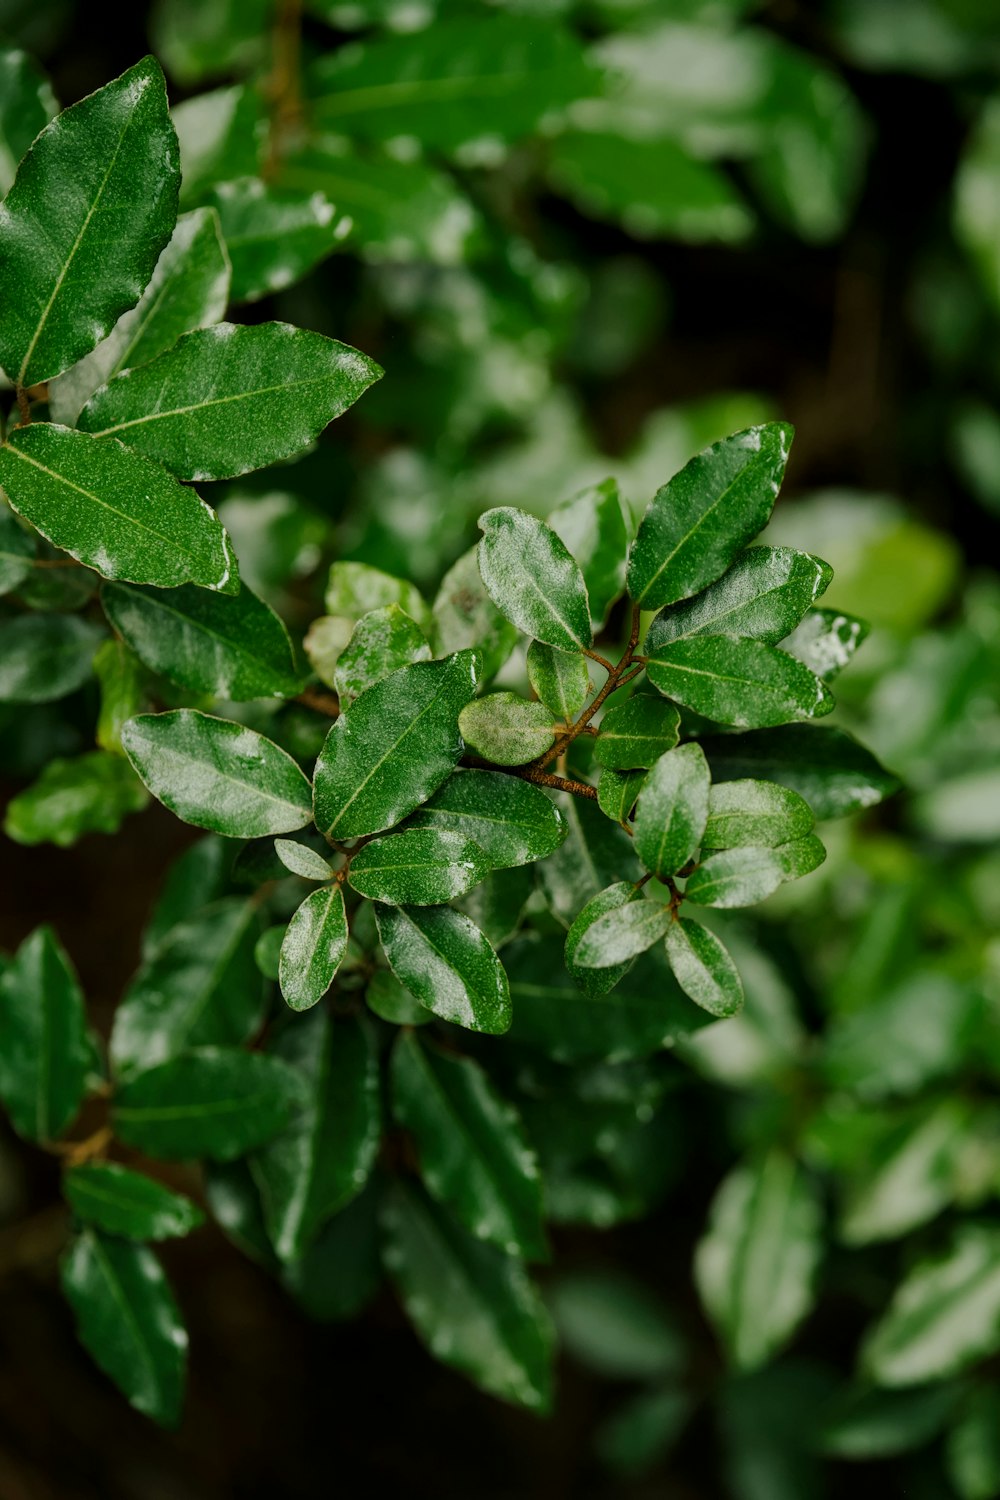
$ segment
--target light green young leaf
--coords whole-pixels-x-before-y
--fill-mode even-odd
[[[812,1185],[792,1159],[776,1149],[759,1162],[736,1167],[721,1184],[713,1204],[709,1226],[695,1253],[695,1278],[703,1303],[737,1370],[753,1370],[765,1363],[785,1344],[813,1305],[815,1277],[822,1249],[820,1205]]]
[[[365,563],[349,561],[334,563],[330,568],[324,601],[328,615],[358,620],[369,612],[395,604],[423,629],[430,624],[428,607],[416,586],[407,580],[395,577]]]
[[[632,527],[631,516],[614,479],[608,479],[587,489],[559,506],[547,517],[547,523],[562,541],[581,568],[588,594],[590,608],[595,629],[603,623],[612,604],[623,594],[625,586],[625,560]]]
[[[0,1095],[17,1132],[29,1140],[44,1142],[54,1140],[73,1120],[82,1102],[92,1054],[87,1036],[84,998],[72,965],[52,928],[39,926],[22,944],[0,977]]]
[[[450,907],[396,907],[376,903],[375,910],[379,935],[387,960],[397,978],[421,1004],[441,1018],[468,1029],[493,1035],[505,1033],[511,1022],[510,992],[505,970],[485,936],[468,917]]]
[[[120,757],[124,754],[121,744],[121,730],[125,722],[147,708],[146,673],[141,663],[124,641],[116,637],[104,642],[93,657],[93,669],[100,687],[100,705],[95,733],[96,742],[102,749]]]
[[[801,796],[778,783],[755,779],[740,779],[713,785],[710,791],[708,821],[702,840],[703,848],[726,849],[751,845],[773,848],[803,838],[810,833],[814,825],[813,811]]]
[[[666,953],[675,977],[686,994],[716,1019],[732,1016],[742,1008],[744,997],[742,982],[733,960],[722,942],[713,932],[696,922],[678,918],[666,933]]]
[[[288,870],[303,878],[315,881],[330,881],[333,871],[328,861],[306,845],[295,840],[275,839],[274,847],[279,859]]]
[[[136,716],[123,727],[122,740],[126,754],[150,792],[182,820],[228,837],[249,838],[294,831],[312,820],[309,782],[292,758],[266,737],[235,722],[184,709],[161,714]]]
[[[802,877],[817,868],[827,856],[824,846],[814,834],[774,848],[748,846],[722,849],[703,860],[686,881],[684,898],[700,905],[725,908],[744,907],[763,901],[784,882]]]
[[[761,641],[723,636],[703,636],[663,644],[647,662],[647,675],[654,686],[668,697],[716,722],[741,727],[770,727],[797,720],[822,716],[831,711],[835,703],[828,689],[804,664],[786,653]]]
[[[815,609],[808,612],[796,628],[782,643],[782,649],[802,662],[824,682],[832,681],[849,663],[856,651],[868,636],[871,627],[866,622],[854,616],[827,609]]]
[[[646,769],[622,771],[603,769],[599,777],[597,787],[598,803],[602,811],[615,822],[626,826],[646,779]]]
[[[744,551],[720,578],[695,597],[663,609],[649,625],[643,649],[647,655],[653,655],[668,642],[699,635],[727,635],[759,639],[774,645],[783,640],[798,624],[816,599],[827,589],[834,571],[818,557],[786,547],[756,546]]]
[[[580,713],[587,699],[590,687],[588,663],[582,653],[568,653],[534,639],[529,646],[527,654],[527,669],[531,685],[543,705],[560,721],[570,722]]]
[[[299,906],[290,920],[280,950],[278,978],[283,997],[292,1010],[301,1011],[315,1006],[331,986],[347,950],[349,934],[342,885],[336,882],[313,891]]]
[[[236,560],[226,533],[210,506],[156,464],[114,439],[104,439],[50,423],[38,423],[11,432],[0,450],[0,482],[11,505],[55,545],[107,578],[172,587],[188,582],[231,594],[239,588]]]
[[[345,647],[339,652],[333,674],[333,683],[344,707],[374,684],[402,667],[431,657],[430,645],[420,628],[397,604],[392,603],[370,611],[360,617]]]
[[[394,1183],[383,1207],[384,1261],[418,1333],[436,1356],[459,1370],[490,1393],[533,1410],[547,1411],[551,1397],[552,1330],[545,1308],[521,1261],[477,1239],[416,1188],[399,1181]]]
[[[459,712],[475,693],[476,665],[473,651],[463,651],[443,660],[418,663],[401,668],[368,689],[333,724],[317,762],[315,774],[315,812],[317,827],[330,839],[348,839],[388,829],[412,812],[445,781],[461,756],[463,745],[458,728]]]
[[[478,561],[483,583],[498,609],[525,634],[564,651],[575,652],[592,644],[593,637],[587,591],[581,570],[555,532],[535,517],[509,506],[487,510],[478,521],[484,534],[478,549]]]
[[[230,270],[217,215],[209,208],[182,215],[139,303],[120,318],[111,334],[90,354],[50,385],[49,402],[52,420],[74,427],[83,407],[96,390],[125,369],[143,365],[173,346],[182,335],[218,322],[224,317],[229,295]]]
[[[166,1427],[174,1427],[179,1420],[183,1398],[188,1339],[186,1329],[159,1261],[150,1249],[88,1228],[73,1242],[61,1265],[61,1287],[74,1313],[79,1338],[103,1371],[112,1379],[132,1406]]]
[[[674,706],[652,696],[636,695],[621,704],[614,706],[604,715],[599,727],[599,736],[594,747],[594,758],[598,765],[613,770],[626,770],[651,767],[663,754],[677,746],[679,735],[679,714]]]
[[[522,765],[542,754],[553,744],[555,733],[551,711],[542,703],[527,700],[510,691],[492,693],[468,703],[459,716],[459,730],[467,745],[490,761],[500,765]]]
[[[575,943],[574,962],[578,967],[603,969],[627,963],[650,947],[664,936],[674,919],[670,906],[651,900],[641,900],[594,916]]]
[[[303,641],[303,649],[311,667],[320,681],[333,689],[336,679],[336,668],[340,657],[353,635],[353,620],[344,617],[334,616],[320,616],[312,621]]]
[[[793,430],[786,424],[774,423],[748,429],[714,444],[695,457],[657,493],[646,512],[629,553],[627,577],[629,595],[646,609],[658,608],[693,595],[720,576],[768,520],[783,476]]]
[[[167,589],[142,588],[131,584],[113,583],[102,588],[102,605],[111,624],[147,667],[190,691],[238,702],[256,698],[293,696],[301,685],[286,627],[272,609],[242,584],[237,594],[223,595],[190,585]]]
[[[361,353],[325,336],[277,322],[246,326],[223,322],[185,334],[173,346],[145,365],[123,371],[94,394],[79,416],[81,429],[104,437],[114,436],[160,463],[180,479],[199,482],[235,477],[304,452],[330,422],[343,413],[383,372]]]
[[[138,300],[175,225],[179,184],[179,150],[169,117],[163,75],[155,58],[147,57],[109,84],[62,113],[41,132],[21,162],[15,180],[0,209],[0,301],[6,310],[0,337],[0,364],[17,385],[28,389],[59,374],[91,350],[107,334],[119,316]]]
[[[446,903],[463,895],[490,872],[484,853],[477,845],[460,834],[433,828],[413,828],[368,842],[352,859],[348,881],[363,896],[391,905],[433,905]]]
[[[451,1209],[469,1232],[511,1254],[537,1259],[545,1256],[541,1185],[536,1160],[516,1111],[494,1088],[488,1076],[475,1060],[449,1055],[433,1045],[424,1046],[413,1032],[402,1032],[393,1048],[391,1064],[393,1111],[398,1121],[414,1136],[423,1183],[438,1202]]]
[[[121,756],[99,750],[69,759],[54,758],[46,766],[37,780],[8,803],[2,828],[8,837],[23,846],[49,842],[63,848],[72,846],[80,837],[93,832],[111,834],[117,832],[127,814],[141,811],[148,803],[148,795],[132,768]]]
[[[232,269],[231,297],[234,302],[254,301],[288,287],[332,252],[350,229],[350,218],[338,215],[335,205],[319,192],[307,196],[275,188],[256,177],[250,176],[220,183],[204,194],[205,202],[217,211]]]
[[[255,903],[243,897],[229,897],[177,924],[137,973],[116,1010],[110,1045],[110,1056],[115,1069],[121,1074],[147,1070],[198,1046],[235,1046],[251,1039],[263,1021],[265,990],[254,962],[254,947],[261,927]]]
[[[482,850],[490,867],[495,870],[542,861],[563,843],[569,831],[564,816],[540,788],[500,772],[473,769],[456,772],[408,819],[407,828],[429,828],[456,833],[476,844]]]
[[[204,1221],[204,1213],[188,1198],[174,1192],[152,1178],[113,1162],[91,1162],[69,1169],[63,1179],[63,1193],[72,1211],[81,1221],[109,1234],[136,1241],[159,1240],[186,1236]]]
[[[631,902],[641,899],[641,892],[631,881],[620,881],[600,892],[589,901],[571,925],[566,937],[564,956],[566,969],[578,985],[588,996],[593,997],[609,993],[621,979],[631,966],[631,956],[618,964],[594,966],[578,962],[577,954],[581,941],[600,918],[619,911]]]
[[[30,575],[35,555],[35,543],[31,534],[19,522],[5,504],[0,504],[0,596],[12,592]],[[0,52],[0,63],[3,56]]]
[[[795,791],[805,799],[818,819],[839,817],[877,804],[897,790],[900,782],[848,733],[839,728],[792,725],[748,734],[707,737],[701,741],[716,781],[723,782],[752,776],[775,780]]]
[[[76,615],[56,614],[27,614],[0,621],[0,703],[36,703],[57,700],[80,688],[92,675],[94,654],[103,637],[101,629]]]
[[[658,760],[648,775],[636,810],[634,839],[636,852],[648,870],[661,877],[673,875],[689,861],[699,846],[708,819],[710,775],[707,763],[699,745],[691,743],[669,751]]]

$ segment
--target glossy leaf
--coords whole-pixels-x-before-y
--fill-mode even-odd
[[[8,802],[2,826],[8,837],[23,846],[49,842],[63,848],[71,846],[88,833],[116,833],[129,813],[141,811],[148,804],[148,794],[129,764],[119,756],[102,751],[94,751],[75,758],[51,760],[36,781]]]
[[[197,1046],[237,1046],[253,1037],[263,1019],[265,993],[254,962],[254,947],[260,930],[255,903],[239,896],[220,901],[175,926],[134,978],[116,1010],[110,1045],[110,1056],[118,1073],[131,1073],[152,1068]]]
[[[333,684],[345,706],[371,686],[400,668],[431,657],[430,645],[420,628],[397,604],[391,603],[362,615],[343,650],[339,653],[333,675]]]
[[[443,660],[417,663],[400,669],[375,684],[339,716],[330,731],[317,762],[315,774],[315,812],[317,825],[328,839],[348,839],[390,828],[421,804],[446,780],[463,751],[457,722],[462,707],[472,698],[476,683],[475,657],[469,650]]]
[[[608,911],[592,919],[575,944],[574,961],[579,968],[607,968],[626,963],[659,941],[673,922],[673,914],[669,906],[652,900],[641,900],[615,910]]]
[[[117,1136],[125,1143],[153,1157],[174,1160],[207,1158],[227,1163],[266,1142],[288,1125],[293,1109],[302,1102],[303,1092],[298,1075],[284,1063],[270,1056],[220,1047],[200,1047],[128,1079],[116,1092],[111,1116]]]
[[[418,1155],[422,1181],[431,1195],[454,1213],[469,1232],[511,1254],[541,1259],[545,1255],[541,1185],[536,1160],[515,1110],[495,1089],[485,1071],[473,1059],[453,1056],[432,1045],[423,1045],[414,1032],[403,1032],[393,1048],[391,1068],[393,1109],[397,1119],[412,1135]]]
[[[679,714],[673,706],[653,697],[637,695],[610,709],[601,720],[598,739],[594,747],[594,760],[602,767],[617,770],[651,767],[663,754],[677,746],[679,735]]]
[[[708,821],[702,840],[703,847],[714,849],[727,849],[750,845],[773,848],[803,838],[811,832],[814,822],[812,810],[798,794],[777,783],[754,779],[740,779],[713,785],[710,792]]]
[[[31,574],[35,553],[35,546],[31,534],[18,521],[5,505],[0,505],[0,596],[14,591]],[[0,52],[0,67],[4,54]]]
[[[555,532],[535,517],[514,508],[502,507],[486,511],[478,521],[484,535],[479,544],[478,561],[483,583],[500,612],[524,633],[558,649],[572,652],[591,645],[593,638],[587,592],[581,570]]]
[[[797,792],[807,801],[818,819],[837,817],[875,805],[899,789],[899,780],[847,732],[839,728],[790,725],[783,728],[748,734],[708,737],[701,741],[716,781],[722,782],[749,777],[770,778]]]
[[[155,463],[114,439],[105,439],[44,422],[13,431],[0,451],[0,482],[11,505],[55,545],[107,578],[171,587],[188,582],[233,594],[238,589],[237,565],[227,535],[212,509]]]
[[[654,686],[668,697],[716,722],[742,727],[769,727],[793,720],[822,716],[834,707],[833,698],[823,683],[801,662],[778,649],[760,641],[719,636],[707,636],[666,643],[647,662],[647,675]]]
[[[334,562],[329,572],[324,601],[327,613],[333,616],[344,616],[358,620],[370,612],[395,604],[422,628],[428,622],[428,609],[418,588],[406,579],[395,577],[364,562]]]
[[[433,605],[432,637],[437,655],[474,647],[483,654],[482,680],[489,680],[508,659],[518,639],[518,631],[498,610],[486,590],[479,571],[477,547],[472,547],[445,574]]]
[[[291,193],[267,184],[258,177],[248,176],[218,184],[204,195],[206,203],[217,211],[232,269],[231,297],[234,302],[254,301],[288,287],[333,251],[350,229],[349,218],[338,216],[335,206],[321,193]]]
[[[330,422],[344,412],[383,372],[361,353],[325,336],[277,322],[245,326],[224,322],[183,335],[171,348],[141,367],[124,370],[94,395],[80,413],[79,424],[86,432],[117,438],[160,463],[180,479],[200,482],[234,477],[294,456],[307,448]]]
[[[759,1163],[736,1167],[724,1181],[714,1199],[709,1226],[696,1251],[695,1275],[701,1299],[736,1368],[750,1371],[767,1362],[787,1341],[812,1306],[814,1281],[820,1255],[820,1208],[812,1186],[792,1159],[776,1149]]]
[[[774,423],[748,429],[714,444],[695,457],[657,493],[644,516],[629,553],[627,579],[629,595],[646,609],[654,609],[689,597],[719,577],[768,520],[783,476],[793,430],[786,424]]]
[[[466,705],[459,717],[459,730],[467,745],[497,765],[521,765],[543,754],[553,744],[555,733],[551,711],[542,703],[526,700],[511,692],[504,691],[489,694]]]
[[[615,480],[608,479],[583,491],[558,507],[547,517],[547,523],[577,561],[583,574],[595,627],[603,623],[612,604],[623,594],[625,586],[625,560],[632,527],[630,514]]]
[[[387,904],[432,905],[445,903],[463,895],[489,873],[483,850],[460,834],[433,828],[414,828],[368,842],[351,860],[349,884],[362,895]]]
[[[700,746],[691,743],[668,752],[659,759],[648,774],[635,816],[635,849],[646,868],[661,877],[675,874],[689,861],[699,846],[708,818],[710,780],[709,770]]]
[[[816,609],[808,612],[797,627],[782,643],[782,649],[801,661],[824,682],[832,681],[850,662],[856,651],[868,636],[870,628],[866,622],[854,616],[827,609]]]
[[[668,642],[700,635],[727,635],[752,638],[775,644],[786,638],[829,584],[834,572],[829,565],[812,555],[785,547],[757,546],[743,552],[720,578],[690,600],[667,607],[650,623],[642,650],[648,655],[654,655]]]
[[[602,811],[610,818],[624,827],[628,825],[631,814],[646,779],[646,769],[622,771],[606,769],[601,772],[597,785],[598,803]]]
[[[737,968],[727,950],[717,935],[698,923],[684,919],[677,919],[666,932],[666,953],[675,977],[686,994],[712,1016],[719,1018],[732,1016],[741,1009],[744,1001],[743,987]]]
[[[572,924],[567,934],[564,955],[566,969],[582,990],[592,998],[610,992],[629,969],[633,954],[616,964],[589,965],[578,961],[577,954],[582,940],[599,919],[617,911],[641,897],[641,893],[631,881],[620,881],[600,892],[589,901]]]
[[[253,1156],[252,1171],[259,1188],[269,1234],[279,1258],[287,1263],[302,1255],[327,1220],[361,1191],[372,1169],[380,1138],[379,1076],[376,1054],[365,1028],[352,1018],[333,1020],[320,1010],[282,1030],[269,1051],[300,1074],[305,1102],[288,1129]]]
[[[102,1231],[122,1238],[139,1241],[184,1237],[204,1221],[204,1214],[190,1199],[172,1191],[154,1179],[114,1162],[91,1162],[69,1169],[63,1179],[64,1196],[76,1217]]]
[[[0,336],[0,363],[17,385],[28,388],[56,376],[94,348],[121,314],[136,303],[175,224],[179,183],[179,150],[168,112],[164,80],[158,63],[150,56],[63,113],[42,131],[24,158],[0,212],[0,300],[7,310]]]
[[[39,926],[22,944],[0,977],[0,1095],[17,1132],[32,1141],[52,1141],[71,1123],[82,1103],[92,1055],[86,1032],[84,997],[71,963],[52,928]]]
[[[19,703],[46,702],[61,698],[81,687],[92,674],[93,656],[103,636],[94,625],[74,615],[25,614],[0,622],[0,702]]]
[[[494,1035],[504,1033],[511,1024],[510,992],[506,972],[484,935],[468,917],[450,907],[392,907],[380,904],[375,907],[379,935],[387,960],[397,978],[421,1004],[441,1018],[472,1030]]]
[[[588,662],[582,653],[573,654],[559,650],[540,641],[535,640],[530,643],[527,655],[527,668],[530,682],[539,700],[558,721],[571,722],[581,711],[588,697],[590,688]]]
[[[461,1371],[490,1393],[534,1410],[547,1410],[550,1399],[552,1332],[545,1308],[521,1261],[477,1239],[416,1188],[397,1181],[388,1194],[383,1209],[384,1261],[416,1330],[435,1355]]]
[[[326,859],[305,844],[296,841],[279,838],[275,840],[274,848],[283,865],[291,872],[303,878],[315,881],[328,881],[333,873],[332,867]]]
[[[278,979],[283,997],[293,1010],[305,1010],[315,1005],[330,988],[347,950],[348,930],[342,884],[336,883],[313,891],[301,904],[291,918],[280,951]]]
[[[161,714],[136,716],[123,727],[122,742],[129,759],[150,791],[182,820],[229,837],[249,838],[292,831],[306,825],[311,818],[309,782],[291,757],[266,737],[235,722],[184,709]]]
[[[173,346],[183,334],[218,322],[224,317],[229,295],[230,270],[217,215],[210,209],[200,209],[180,217],[171,239],[160,256],[151,280],[137,305],[119,319],[110,335],[90,354],[50,385],[49,400],[53,421],[75,426],[81,410],[96,390],[125,369],[144,365]]]
[[[607,886],[623,879],[638,880],[643,872],[632,841],[621,828],[614,827],[595,804],[568,796],[562,812],[567,834],[550,857],[538,865],[537,875],[550,910],[564,927],[569,928],[587,902]]]
[[[688,879],[685,886],[685,899],[701,905],[725,908],[749,906],[763,900],[786,881],[799,878],[817,868],[824,861],[826,851],[820,840],[812,834],[772,849],[749,846],[721,850],[711,854],[701,862]]]
[[[172,1427],[179,1421],[183,1397],[188,1336],[161,1265],[150,1248],[87,1229],[73,1242],[61,1265],[61,1287],[75,1315],[78,1337],[95,1360],[135,1408],[165,1426]]]
[[[238,702],[256,698],[294,696],[300,685],[288,633],[278,615],[243,584],[236,595],[222,595],[189,585],[168,589],[150,589],[122,583],[105,585],[101,601],[110,622],[146,666],[188,690]]]
[[[540,788],[500,772],[473,769],[456,772],[411,816],[407,828],[428,828],[455,833],[476,844],[483,852],[490,867],[495,870],[523,865],[544,859],[563,843],[568,831],[564,815]]]
[[[49,84],[26,53],[14,47],[4,47],[0,52],[0,197],[7,193],[14,179],[18,163],[39,133],[57,113],[58,107]]]

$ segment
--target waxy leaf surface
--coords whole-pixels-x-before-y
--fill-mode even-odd
[[[469,918],[450,907],[395,907],[379,904],[375,907],[379,937],[393,973],[421,1004],[441,1018],[471,1030],[500,1035],[509,1028],[511,1017],[510,993],[506,973],[489,942]]]
[[[707,822],[709,803],[710,773],[700,746],[691,743],[668,752],[658,760],[648,775],[637,809],[635,821],[635,849],[646,868],[660,877],[672,875],[682,868],[697,850]]]
[[[500,772],[472,769],[454,773],[411,818],[406,827],[431,828],[457,833],[475,843],[481,849],[493,870],[523,865],[544,859],[561,845],[569,832],[562,812],[540,788]]]
[[[713,1017],[722,1018],[735,1014],[743,1006],[744,994],[741,979],[732,958],[717,935],[698,923],[685,919],[677,919],[666,933],[666,952],[675,977],[686,994]]]
[[[490,872],[483,850],[461,834],[435,828],[413,828],[368,842],[351,861],[349,884],[362,895],[388,904],[429,905],[442,904],[462,896]]]
[[[720,634],[753,638],[776,644],[793,630],[817,598],[824,592],[832,577],[832,569],[820,559],[787,547],[758,546],[743,552],[722,576],[695,597],[663,609],[649,625],[643,649],[646,654],[655,654],[662,644],[691,636]]]
[[[716,722],[747,728],[771,727],[795,720],[822,716],[833,709],[833,698],[823,683],[797,659],[761,641],[723,636],[707,636],[681,639],[664,645],[647,661],[647,675],[656,688],[670,698]]]
[[[478,561],[483,583],[500,612],[527,635],[570,653],[591,645],[593,638],[586,585],[579,567],[555,532],[535,517],[514,508],[502,507],[486,511],[478,521],[484,534],[478,549]]]
[[[342,885],[336,884],[313,891],[301,904],[291,918],[280,948],[278,978],[283,997],[293,1010],[306,1010],[316,1004],[329,989],[347,950],[348,930]]]

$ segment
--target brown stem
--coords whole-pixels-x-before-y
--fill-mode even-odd
[[[622,675],[632,663],[641,625],[641,611],[636,605],[633,609],[630,633],[625,652],[619,662],[611,667],[605,684],[571,727],[546,753],[535,760],[532,765],[540,770],[562,755],[577,736],[585,731],[591,720],[607,698],[616,688],[631,680],[641,671],[641,666],[626,676]]]
[[[31,424],[30,401],[26,390],[18,384],[16,391],[16,398],[19,414],[19,421],[17,426],[26,426]]]
[[[301,0],[278,0],[272,37],[273,66],[267,86],[270,103],[270,138],[268,159],[264,171],[264,176],[273,177],[280,168],[289,140],[302,120],[302,102],[300,92]]]
[[[339,699],[336,694],[330,693],[321,689],[307,688],[293,700],[307,707],[332,719],[339,717],[340,709]]]
[[[462,763],[471,767],[492,770],[512,775],[535,784],[566,792],[591,800],[597,800],[597,791],[593,786],[574,779],[549,773],[532,764],[520,766],[502,766],[472,755],[465,755]]]

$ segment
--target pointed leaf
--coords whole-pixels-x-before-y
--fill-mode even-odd
[[[713,736],[701,741],[716,780],[722,782],[748,777],[765,777],[779,782],[802,795],[818,819],[838,817],[879,803],[898,789],[899,780],[878,763],[875,757],[848,733],[839,728],[790,725],[782,728],[749,734]]]
[[[631,517],[614,479],[608,479],[582,492],[560,506],[548,516],[547,523],[579,563],[587,589],[591,612],[595,627],[603,623],[611,606],[624,592],[626,555],[631,532]]]
[[[590,687],[587,659],[581,653],[569,654],[535,639],[530,644],[527,655],[527,667],[530,682],[541,703],[561,721],[570,722],[580,713],[587,699]]]
[[[649,773],[638,804],[635,820],[635,849],[646,868],[660,877],[673,875],[683,867],[697,850],[707,822],[709,803],[710,773],[700,746],[691,743],[668,752],[659,759]]]
[[[387,904],[429,905],[442,904],[462,896],[490,872],[482,850],[460,834],[433,828],[414,828],[370,841],[352,859],[348,879],[352,887],[362,895]]]
[[[813,811],[799,795],[778,783],[754,779],[740,779],[713,785],[710,792],[708,821],[702,840],[703,848],[726,849],[751,845],[773,848],[803,838],[810,833],[814,825]]]
[[[485,512],[478,521],[484,534],[478,548],[478,562],[484,585],[499,610],[524,633],[564,651],[576,651],[593,643],[588,595],[581,570],[557,535],[545,523],[522,511],[503,506]]]
[[[720,576],[768,520],[783,476],[793,429],[787,424],[773,423],[747,429],[711,446],[695,457],[656,494],[644,516],[629,553],[627,577],[629,596],[645,609],[658,608],[693,595]]]
[[[594,747],[594,760],[602,767],[618,770],[651,767],[661,756],[676,746],[679,738],[679,714],[673,706],[651,696],[638,695],[608,710],[600,722],[598,739]]]
[[[419,1002],[441,1018],[475,1031],[501,1035],[510,1027],[511,1011],[509,987],[505,970],[485,937],[469,918],[449,907],[392,907],[376,903],[375,910],[380,940],[393,973]]]
[[[60,614],[25,614],[0,622],[0,702],[21,703],[47,702],[61,698],[81,687],[92,675],[94,654],[102,638],[101,630],[77,616]]]
[[[463,709],[459,718],[459,727],[462,737],[469,746],[487,759],[498,765],[521,765],[543,754],[553,744],[555,733],[551,711],[542,703],[526,700],[511,692],[504,691],[490,694],[474,700]]]
[[[716,722],[743,727],[770,727],[798,719],[819,717],[831,711],[835,703],[828,689],[806,666],[786,653],[761,641],[706,635],[665,644],[647,662],[647,675],[654,686],[668,697]]]
[[[742,983],[734,962],[722,942],[713,932],[696,922],[678,918],[666,933],[666,953],[675,977],[686,994],[712,1016],[720,1018],[733,1015],[742,1008],[744,997]]]
[[[274,848],[283,865],[291,872],[309,880],[329,881],[334,872],[328,861],[305,844],[296,841],[279,838],[275,840]]]
[[[777,645],[799,622],[811,605],[827,588],[834,570],[820,559],[787,547],[757,546],[744,551],[721,577],[692,599],[665,608],[650,624],[643,648],[646,655],[655,655],[668,642],[700,635],[727,635],[753,638]]]
[[[242,725],[184,708],[162,714],[137,716],[123,727],[122,742],[129,759],[152,794],[182,820],[229,837],[250,838],[292,831],[306,825],[311,819],[309,783],[293,759],[266,737]]]
[[[653,900],[641,900],[615,910],[608,911],[592,920],[576,943],[574,957],[575,964],[583,968],[607,968],[629,962],[664,936],[674,919],[670,906]]]
[[[782,643],[782,649],[802,662],[824,682],[832,681],[849,663],[858,648],[868,636],[871,627],[866,622],[854,616],[827,609],[816,609],[808,612],[797,627]]]
[[[119,756],[100,750],[73,758],[50,760],[38,780],[8,803],[3,823],[4,833],[23,846],[49,842],[63,848],[71,846],[88,833],[115,833],[129,813],[141,811],[148,803],[148,794],[129,764]]]
[[[763,900],[786,881],[799,878],[817,868],[827,856],[824,846],[813,834],[775,848],[749,846],[719,850],[702,861],[687,880],[684,893],[685,899],[706,906],[729,908],[753,905]]]
[[[645,782],[647,773],[645,769],[638,769],[623,771],[604,769],[599,776],[597,788],[599,806],[607,816],[624,827],[628,826],[630,816]]]
[[[430,646],[420,627],[394,603],[365,613],[355,627],[347,644],[339,654],[333,675],[333,682],[343,705],[347,705],[369,687],[402,667],[431,657]]]
[[[39,927],[24,941],[0,978],[0,1095],[18,1133],[33,1141],[51,1141],[72,1122],[83,1100],[92,1053],[87,1037],[84,998],[70,961],[51,927]]]
[[[495,870],[537,862],[553,852],[566,839],[568,828],[562,813],[540,788],[500,772],[472,769],[454,773],[429,800],[410,817],[407,828],[429,828],[456,833],[476,844],[484,852],[488,865]]]
[[[306,897],[291,918],[281,945],[278,978],[283,997],[293,1010],[305,1010],[316,1004],[330,988],[347,949],[348,931],[342,884],[323,886]]]
[[[218,184],[204,195],[206,203],[217,211],[232,269],[231,297],[234,302],[253,301],[288,287],[333,251],[351,227],[349,218],[338,214],[334,205],[321,193],[291,193],[269,185],[257,177],[248,176]]]
[[[472,547],[445,574],[433,606],[433,641],[437,655],[475,646],[483,655],[482,680],[488,680],[494,676],[509,658],[518,640],[518,631],[498,610],[486,590],[479,571],[477,547]]]
[[[567,933],[564,955],[567,970],[582,990],[592,997],[609,993],[629,969],[632,955],[618,964],[594,966],[581,963],[577,956],[581,941],[597,921],[608,914],[616,912],[631,902],[641,899],[641,892],[632,881],[620,881],[600,892],[589,901],[575,920]]]
[[[190,1199],[174,1192],[148,1176],[112,1162],[91,1162],[71,1169],[63,1177],[63,1192],[70,1207],[78,1218],[104,1232],[127,1239],[139,1241],[184,1237],[204,1221],[204,1214]]]

